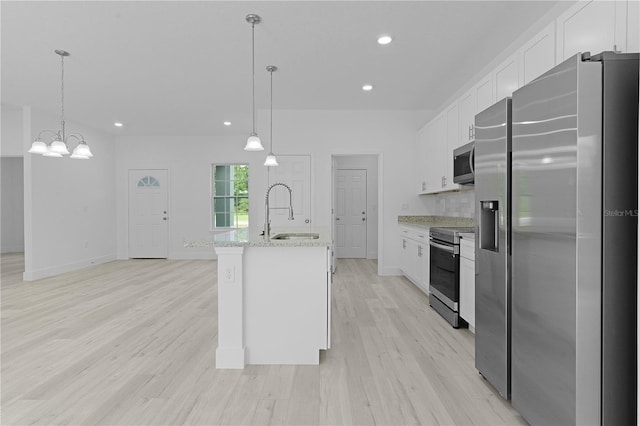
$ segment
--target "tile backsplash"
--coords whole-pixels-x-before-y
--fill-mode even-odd
[[[474,218],[475,212],[475,194],[473,190],[464,190],[466,191],[454,192],[449,192],[435,195],[435,209],[434,215],[442,216],[457,217]]]

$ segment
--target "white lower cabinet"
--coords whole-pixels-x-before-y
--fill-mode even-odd
[[[460,241],[460,299],[459,314],[469,325],[469,329],[475,333],[475,240],[463,237]]]
[[[401,246],[400,267],[403,274],[406,277],[428,295],[429,289],[429,238],[428,229],[420,230],[401,226],[400,239]]]

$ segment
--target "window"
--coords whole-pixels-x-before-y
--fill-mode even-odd
[[[245,164],[229,164],[227,165],[213,165],[212,169],[213,183],[213,209],[213,224],[214,228],[247,228],[249,220],[248,211],[249,200],[248,179],[249,167]]]
[[[160,186],[160,185],[156,178],[155,178],[151,176],[146,176],[144,177],[138,181],[137,186],[140,187],[156,187]]]

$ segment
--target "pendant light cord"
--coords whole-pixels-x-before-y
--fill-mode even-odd
[[[270,73],[270,89],[271,93],[270,106],[270,153],[273,154],[273,148],[272,150],[273,144],[273,96],[273,70],[271,70]]]
[[[65,131],[64,108],[64,55],[61,55],[61,129],[62,135],[61,133],[61,138],[64,142],[65,138]]]
[[[255,39],[254,35],[255,29],[255,25],[256,24],[252,23],[252,99],[253,121],[253,134],[255,134],[255,78]]]

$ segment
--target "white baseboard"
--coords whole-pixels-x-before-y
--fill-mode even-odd
[[[244,369],[245,365],[245,348],[229,347],[218,347],[216,350],[216,369]]]
[[[211,249],[206,250],[199,250],[179,251],[173,252],[169,255],[169,259],[184,260],[213,260],[217,259],[217,254]]]
[[[7,246],[3,246],[0,252],[1,253],[23,253],[24,251],[24,245],[9,245]]]
[[[99,264],[110,262],[116,260],[116,254],[108,255],[84,260],[63,265],[59,265],[50,267],[27,271],[23,272],[23,281],[33,281],[39,279],[61,274],[64,273],[79,270]]]
[[[402,275],[402,272],[399,267],[379,267],[378,271],[378,275],[383,276],[398,276]]]

